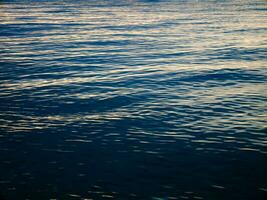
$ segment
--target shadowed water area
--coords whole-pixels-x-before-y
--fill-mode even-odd
[[[66,0],[62,1],[43,1],[33,0],[21,1],[1,0],[0,5],[0,200],[45,200],[49,199],[66,200],[79,199],[160,200],[193,199],[214,200],[264,200],[267,196],[267,5],[265,0],[201,1],[139,1],[135,0],[87,1]]]

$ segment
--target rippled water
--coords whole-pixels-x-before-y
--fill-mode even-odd
[[[72,0],[60,1],[5,1],[0,1],[0,187],[0,198],[5,200],[28,199],[38,200],[47,199],[186,199],[227,200],[264,199],[267,195],[267,123],[267,2],[262,0],[206,1],[116,1],[76,1]]]

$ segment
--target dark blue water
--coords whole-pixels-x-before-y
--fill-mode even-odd
[[[139,1],[135,0],[87,1],[66,0],[62,1],[21,1],[1,0],[0,5],[0,199],[7,200],[90,199],[151,200],[199,199],[210,200],[264,200],[267,196],[267,14],[267,2],[263,0],[204,1]]]

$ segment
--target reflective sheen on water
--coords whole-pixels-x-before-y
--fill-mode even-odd
[[[219,200],[263,200],[267,195],[267,20],[267,2],[263,0],[244,0],[222,1],[200,0],[146,1],[138,0],[84,1],[68,0],[56,1],[26,0],[21,1],[1,0],[0,6],[0,199],[7,200],[85,199],[160,200],[190,199]]]

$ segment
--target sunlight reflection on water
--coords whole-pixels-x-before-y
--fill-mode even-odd
[[[0,149],[1,153],[0,176],[0,198],[7,199],[47,199],[51,198],[74,199],[242,199],[261,199],[266,193],[266,155],[267,151],[266,124],[267,119],[266,20],[267,1],[167,1],[65,1],[0,1]]]

